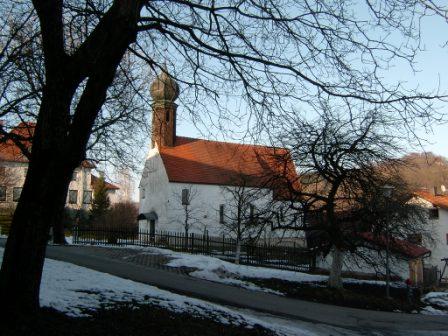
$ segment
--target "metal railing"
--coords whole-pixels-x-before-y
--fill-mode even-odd
[[[236,240],[225,236],[219,237],[213,237],[206,234],[198,234],[192,233],[187,235],[183,232],[151,231],[143,229],[131,228],[89,227],[73,227],[73,244],[124,246],[136,246],[166,248],[171,250],[212,256],[231,261],[235,260],[235,253],[237,246]],[[258,242],[259,243],[241,243],[240,263],[244,264],[299,271],[308,271],[315,267],[315,255],[310,251],[302,247],[290,246],[283,246],[279,244],[272,245]]]

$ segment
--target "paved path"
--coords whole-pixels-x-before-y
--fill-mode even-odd
[[[392,333],[400,331],[448,331],[448,318],[440,316],[429,316],[413,314],[390,313],[357,309],[323,304],[287,298],[270,294],[252,291],[240,288],[189,277],[181,272],[174,272],[165,269],[153,268],[136,263],[123,260],[106,254],[115,253],[113,249],[106,253],[98,252],[99,248],[75,246],[49,246],[47,250],[47,257],[71,263],[132,280],[152,285],[175,292],[210,301],[237,307],[250,309],[303,321],[327,324],[357,330],[374,330],[385,331]],[[5,242],[0,240],[0,247]]]

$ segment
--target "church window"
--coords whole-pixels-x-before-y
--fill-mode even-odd
[[[255,206],[252,204],[249,205],[250,215],[250,219],[253,219],[255,214]]]
[[[188,205],[190,204],[189,197],[189,190],[187,189],[182,189],[182,205]]]
[[[224,223],[224,206],[222,203],[219,207],[219,223],[222,224]]]

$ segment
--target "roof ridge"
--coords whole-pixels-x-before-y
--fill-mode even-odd
[[[189,137],[185,136],[176,136],[176,139],[179,138],[195,140],[199,140],[204,141],[218,143],[233,145],[244,146],[259,147],[264,148],[275,149],[284,150],[288,150],[287,148],[283,147],[264,145],[260,144],[256,144],[240,143],[227,141],[213,140],[198,138]]]

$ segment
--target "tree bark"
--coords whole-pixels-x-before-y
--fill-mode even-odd
[[[15,212],[5,250],[0,276],[0,298],[8,304],[7,311],[13,314],[19,312],[33,312],[39,308],[39,291],[48,235],[50,226],[55,228],[56,239],[61,238],[62,230],[58,230],[65,203],[68,188],[73,171],[83,160],[94,122],[105,100],[107,91],[113,80],[117,67],[128,47],[135,40],[137,32],[137,21],[143,2],[132,0],[116,0],[88,38],[74,55],[69,56],[65,54],[63,43],[62,0],[48,0],[33,2],[39,16],[45,61],[46,76],[42,99],[33,140],[33,144],[28,171],[21,197]],[[70,105],[75,92],[79,85],[87,77],[87,83],[71,118],[70,114]]]
[[[0,276],[0,296],[4,302],[8,302],[8,311],[13,313],[18,312],[28,313],[36,310],[39,306],[39,290],[49,230],[51,226],[55,227],[60,222],[70,177],[70,169],[61,167],[59,158],[55,156],[52,161],[36,158],[30,166],[28,175],[24,185],[21,197],[13,217],[13,224],[6,244]]]
[[[332,263],[329,276],[328,285],[330,288],[334,288],[339,289],[343,288],[342,277],[343,255],[343,251],[336,247],[335,246],[332,250]]]
[[[241,241],[238,237],[237,239],[236,244],[235,260],[235,264],[240,264],[241,247]]]

